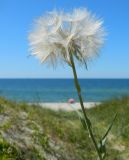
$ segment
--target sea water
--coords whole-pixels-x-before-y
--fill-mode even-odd
[[[17,101],[36,102],[67,102],[69,98],[73,98],[77,101],[79,100],[78,99],[75,86],[74,85],[74,80],[72,79],[0,79],[0,96],[5,97],[9,99]],[[118,98],[124,96],[129,96],[129,79],[79,79],[80,84],[82,89],[82,93],[84,101],[93,102],[98,102],[108,100],[114,98]]]

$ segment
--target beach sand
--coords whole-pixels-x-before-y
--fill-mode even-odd
[[[72,103],[74,104],[66,103],[38,103],[38,105],[42,106],[40,107],[51,109],[56,111],[60,110],[67,111],[71,111],[81,109],[80,104],[81,103]],[[100,104],[100,102],[85,102],[84,105],[86,109],[89,109],[94,107]]]

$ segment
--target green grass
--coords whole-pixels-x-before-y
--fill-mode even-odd
[[[44,109],[35,105],[29,105],[25,103],[18,103],[7,100],[3,98],[0,98],[0,160],[32,160],[30,159],[39,160],[78,160],[96,160],[96,153],[87,132],[83,128],[76,113],[75,112],[51,111],[53,110]],[[98,141],[105,132],[114,117],[115,113],[118,113],[117,118],[110,133],[108,137],[107,146],[107,160],[129,160],[129,97],[124,97],[120,99],[115,99],[105,102],[94,108],[86,111],[92,123],[92,127],[97,138]]]

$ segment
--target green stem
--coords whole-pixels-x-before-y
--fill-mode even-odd
[[[81,93],[81,89],[78,81],[76,70],[73,57],[72,53],[70,51],[70,58],[72,70],[73,70],[74,80],[77,91],[80,103],[82,110],[83,113],[86,121],[88,131],[92,141],[95,147],[95,148],[100,160],[102,160],[102,157],[100,152],[99,151],[97,143],[95,139],[90,125],[89,124],[89,120],[85,111],[85,110],[82,97]]]

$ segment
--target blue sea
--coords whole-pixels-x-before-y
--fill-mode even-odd
[[[69,98],[74,98],[77,102],[78,100],[76,90],[74,86],[74,80],[72,79],[0,79],[0,96],[5,97],[9,99],[17,101],[36,102],[67,102]],[[79,79],[80,84],[82,88],[82,93],[84,101],[93,102],[98,102],[108,100],[114,98],[119,98],[123,96],[129,96],[129,79]]]

